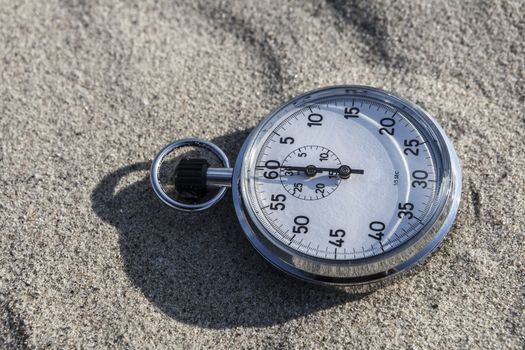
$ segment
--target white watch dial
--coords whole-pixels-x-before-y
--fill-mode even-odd
[[[336,260],[352,260],[373,257],[387,252],[399,246],[417,234],[428,218],[436,196],[436,167],[433,155],[432,143],[403,112],[385,103],[366,97],[339,97],[317,101],[279,116],[258,134],[259,143],[253,158],[246,168],[250,182],[249,199],[255,214],[269,236],[292,250],[317,258]]]

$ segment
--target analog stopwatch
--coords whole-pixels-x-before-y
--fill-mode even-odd
[[[454,148],[442,129],[430,115],[417,105],[386,91],[364,86],[335,86],[312,91],[290,100],[272,112],[253,129],[244,143],[232,170],[224,153],[214,144],[199,139],[186,139],[173,142],[159,153],[152,164],[151,177],[154,190],[165,203],[179,210],[190,211],[207,209],[222,198],[227,189],[231,187],[235,210],[244,233],[257,251],[273,265],[291,275],[306,281],[335,285],[360,285],[380,281],[407,269],[427,256],[442,240],[451,227],[458,208],[461,191],[461,170]],[[174,150],[186,146],[197,146],[212,152],[221,160],[223,167],[211,167],[207,160],[199,158],[183,158],[176,167],[174,179],[180,198],[169,197],[159,182],[159,171],[164,158]]]

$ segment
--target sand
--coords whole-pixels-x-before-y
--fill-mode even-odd
[[[409,348],[523,348],[525,343],[525,120],[523,109],[525,98],[525,4],[521,1],[484,2],[334,1],[187,1],[18,1],[0,0],[0,183],[0,348],[354,348],[390,349]],[[226,149],[232,160],[246,135],[265,114],[289,98],[308,90],[333,84],[364,84],[391,90],[423,106],[434,115],[452,139],[462,163],[464,181],[462,201],[456,224],[439,249],[411,274],[369,295],[330,294],[291,280],[266,264],[249,245],[236,220],[230,196],[208,212],[188,215],[170,210],[155,197],[147,180],[149,163],[157,151],[171,140],[191,136],[212,140]]]

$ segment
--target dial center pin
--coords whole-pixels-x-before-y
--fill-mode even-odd
[[[307,165],[305,169],[305,173],[308,177],[312,177],[316,175],[317,174],[317,170],[316,166],[312,165]]]
[[[350,177],[352,170],[348,165],[343,165],[339,167],[338,172],[339,177],[343,179],[347,179]]]

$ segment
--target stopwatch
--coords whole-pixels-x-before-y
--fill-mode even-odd
[[[440,243],[451,228],[458,209],[461,192],[461,171],[459,161],[451,142],[435,119],[419,106],[395,94],[371,87],[349,85],[323,88],[303,94],[283,104],[263,119],[250,133],[244,143],[233,168],[222,150],[214,144],[204,140],[190,139],[177,140],[163,148],[153,161],[150,175],[153,189],[163,202],[181,211],[195,211],[207,209],[219,201],[230,187],[236,213],[242,230],[255,249],[275,267],[297,278],[310,282],[338,286],[372,285],[384,281],[423,260]],[[160,168],[166,156],[178,148],[188,146],[199,147],[214,154],[222,162],[222,167],[213,167],[203,158],[182,158],[175,169],[174,179],[177,197],[168,195],[159,181]]]

